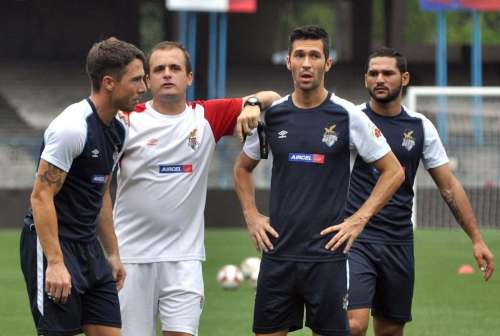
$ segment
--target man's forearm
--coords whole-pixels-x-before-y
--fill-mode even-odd
[[[108,189],[104,194],[103,201],[103,205],[99,215],[98,226],[97,224],[98,233],[101,243],[108,256],[115,255],[119,255],[118,243],[117,242],[112,215],[112,203],[110,194]]]
[[[366,219],[367,221],[374,215],[383,208],[386,203],[390,200],[392,196],[397,190],[401,184],[400,175],[390,172],[386,172],[381,174],[376,184],[373,189],[371,194],[360,209],[356,213],[356,214]]]
[[[454,178],[453,178],[450,189],[446,189],[440,190],[441,194],[451,211],[453,215],[459,224],[473,242],[482,240],[481,234],[469,200],[460,182]]]
[[[384,160],[383,164],[383,168],[377,167],[381,173],[378,180],[369,197],[362,206],[355,214],[367,221],[374,215],[383,208],[404,181],[404,172],[394,155],[391,153],[380,160]]]
[[[62,251],[60,246],[58,234],[58,226],[56,212],[53,200],[49,195],[44,196],[42,195],[31,195],[31,202],[35,226],[37,234],[45,256],[49,264],[62,263],[64,262]]]
[[[264,110],[268,108],[276,101],[282,98],[281,97],[278,93],[277,93],[273,91],[260,91],[254,95],[258,98],[262,105],[262,109]]]
[[[238,196],[242,210],[244,214],[257,210],[255,200],[255,187],[252,176],[252,172],[255,167],[258,163],[258,161],[254,161],[249,158],[243,153],[237,158],[237,162],[235,164],[233,173],[234,175],[235,190]]]
[[[242,210],[244,214],[252,211],[256,210],[255,195],[255,188],[251,174],[251,173],[242,168],[236,168],[234,173],[235,175],[235,189],[239,199]]]

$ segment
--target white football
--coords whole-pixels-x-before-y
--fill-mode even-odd
[[[252,287],[256,288],[257,286],[257,282],[259,273],[259,269],[255,269],[251,274],[249,278],[249,281]]]
[[[225,265],[218,270],[217,279],[218,282],[223,288],[228,289],[235,289],[239,287],[244,278],[242,273],[238,267],[234,265]]]
[[[242,272],[245,278],[250,278],[250,277],[254,272],[259,270],[260,268],[260,258],[256,257],[249,257],[245,259],[244,259],[240,266]]]

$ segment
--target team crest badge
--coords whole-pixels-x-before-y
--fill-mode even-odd
[[[336,124],[334,124],[329,127],[324,128],[324,132],[322,142],[326,144],[329,147],[333,146],[337,141],[338,139],[336,132],[335,133]]]
[[[195,127],[190,133],[188,139],[188,146],[195,150],[199,147],[199,143],[197,137],[197,130]]]
[[[415,140],[413,136],[413,130],[405,130],[403,133],[403,139],[402,146],[406,148],[409,152],[415,145]]]

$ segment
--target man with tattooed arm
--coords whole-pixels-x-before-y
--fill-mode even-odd
[[[383,47],[373,52],[368,58],[365,76],[365,85],[370,95],[370,100],[359,107],[383,133],[392,150],[404,168],[406,179],[389,201],[376,215],[372,217],[353,245],[348,257],[350,274],[349,301],[348,312],[351,336],[359,336],[366,335],[369,323],[370,309],[373,316],[374,336],[402,336],[405,324],[412,320],[411,311],[414,281],[413,231],[411,220],[414,194],[413,185],[420,161],[436,183],[442,196],[459,224],[471,240],[473,254],[486,282],[492,276],[494,268],[494,257],[482,237],[468,198],[461,184],[451,171],[445,149],[433,124],[422,114],[409,110],[401,104],[403,88],[409,84],[410,76],[408,71],[406,58],[392,48]],[[376,167],[358,158],[354,163],[346,206],[346,216],[352,215],[363,203],[373,189],[379,173]]]
[[[31,209],[25,219],[20,243],[21,265],[27,287],[31,309],[38,335],[74,335],[82,332],[91,336],[119,336],[121,325],[120,311],[117,291],[123,286],[125,271],[120,258],[112,217],[112,208],[109,187],[113,170],[125,146],[127,128],[116,118],[117,110],[131,111],[139,101],[140,96],[145,92],[144,71],[145,57],[142,51],[131,44],[112,38],[95,44],[88,53],[86,67],[91,83],[91,96],[69,106],[53,120],[45,132],[31,199]],[[102,251],[101,244],[106,252],[106,257]]]

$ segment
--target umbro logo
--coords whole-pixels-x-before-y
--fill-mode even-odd
[[[100,152],[97,148],[91,151],[91,153],[93,158],[98,158],[100,153]]]
[[[278,132],[278,139],[283,139],[287,138],[288,131],[284,130],[280,130],[282,131]]]

